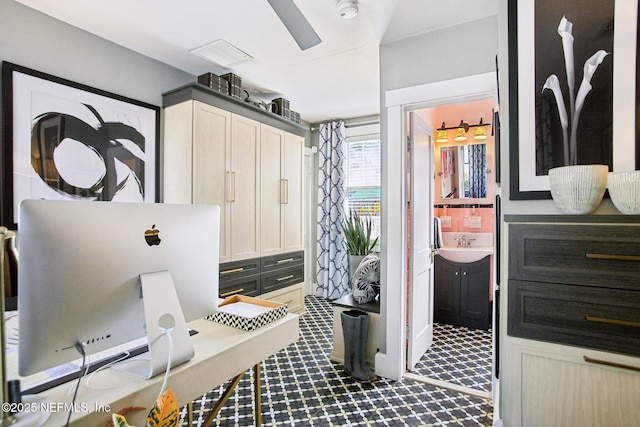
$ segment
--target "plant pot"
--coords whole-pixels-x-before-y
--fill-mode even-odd
[[[599,205],[603,197],[607,184],[608,165],[575,165],[555,168],[549,170],[550,191],[554,201],[560,210],[567,214],[581,215],[593,212]]]
[[[351,284],[351,280],[357,268],[365,256],[363,255],[353,255],[349,254],[349,271],[348,273],[350,286]]]

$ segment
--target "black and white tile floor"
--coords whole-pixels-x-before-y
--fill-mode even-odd
[[[350,426],[354,425],[373,426],[491,426],[493,417],[492,401],[482,399],[410,380],[392,381],[381,378],[370,384],[359,384],[343,372],[342,366],[329,360],[332,347],[332,307],[322,298],[306,297],[307,314],[300,317],[300,337],[298,341],[263,362],[262,367],[262,403],[263,425],[276,426]],[[252,370],[249,370],[214,422],[215,426],[253,426]],[[225,389],[226,385],[213,390],[193,403],[194,424],[200,425],[211,407]]]
[[[490,392],[491,388],[492,339],[490,330],[483,330],[440,324],[434,324],[434,340],[432,346],[416,365],[412,372],[419,375],[481,391]]]

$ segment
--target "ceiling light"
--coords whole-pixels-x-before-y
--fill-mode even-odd
[[[211,62],[224,67],[228,67],[230,66],[252,58],[253,57],[225,40],[220,39],[191,51],[189,51]]]
[[[337,5],[338,11],[341,17],[345,19],[350,19],[354,17],[358,14],[358,0],[338,0]]]

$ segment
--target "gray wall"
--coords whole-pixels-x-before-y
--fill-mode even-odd
[[[387,91],[491,72],[495,72],[495,58],[498,51],[498,16],[492,16],[483,19],[398,41],[386,44],[380,46],[380,89],[381,111],[382,163],[382,175],[384,181],[390,167],[385,160],[388,156],[389,150],[398,150],[400,147],[389,147],[386,142],[387,128],[385,106],[385,95]],[[380,348],[382,352],[386,352],[386,307],[382,303],[381,308],[381,337]],[[386,191],[382,191],[382,206],[388,206]],[[382,185],[384,189],[387,184],[383,181]],[[390,165],[395,169],[400,165]]]
[[[0,60],[7,61],[60,77],[155,105],[160,106],[162,101],[161,93],[196,80],[194,76],[100,38],[96,36],[40,13],[12,0],[0,0]]]

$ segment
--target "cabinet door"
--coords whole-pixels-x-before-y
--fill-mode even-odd
[[[460,265],[460,315],[463,320],[463,324],[468,327],[486,329],[489,327],[488,318],[489,309],[488,290],[490,282],[490,257],[488,256],[482,260],[472,263]]]
[[[168,203],[175,203],[188,204],[192,203],[192,163],[193,159],[192,148],[193,120],[193,104],[191,100],[165,108],[164,113],[164,135],[163,154],[164,158],[163,175],[164,187],[163,191],[164,201]]]
[[[284,141],[283,162],[283,168],[282,177],[284,185],[283,219],[284,241],[283,251],[288,252],[302,250],[304,249],[304,216],[303,203],[304,199],[303,194],[303,156],[304,138],[289,133],[285,133]]]
[[[228,178],[230,183],[229,188],[230,193],[231,255],[232,260],[246,259],[260,256],[260,173],[261,169],[260,160],[260,124],[256,121],[232,114],[231,153],[231,168]]]
[[[436,255],[434,269],[434,280],[435,284],[434,291],[434,322],[439,323],[456,325],[459,324],[460,310],[459,311],[460,291],[460,268]]]
[[[285,185],[282,175],[285,139],[285,132],[263,124],[261,128],[261,180],[260,184],[261,192],[261,252],[263,256],[281,253],[284,249],[283,210],[283,203],[285,203]]]
[[[227,201],[226,176],[230,168],[231,113],[200,102],[195,101],[193,114],[194,118],[193,127],[193,173],[192,177],[193,195],[193,204],[212,204],[221,206],[220,229],[220,262],[226,262],[231,261],[230,244],[230,226],[229,215],[230,207]]]

